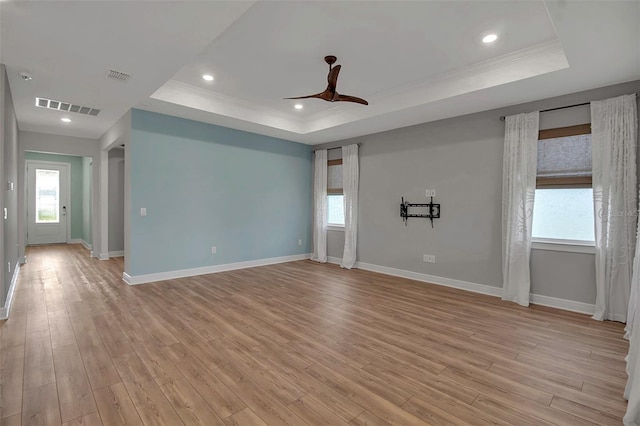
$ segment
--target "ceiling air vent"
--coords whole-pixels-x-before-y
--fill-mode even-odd
[[[107,79],[113,80],[116,81],[125,82],[130,78],[129,74],[114,70],[110,69],[112,70],[108,70],[107,75]]]
[[[36,101],[35,106],[54,110],[77,113],[85,115],[96,116],[100,113],[99,109],[83,106],[72,104],[68,102],[59,101],[36,97]]]

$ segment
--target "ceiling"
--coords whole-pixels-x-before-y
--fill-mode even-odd
[[[623,82],[640,79],[640,2],[502,1],[455,1],[441,2],[385,1],[135,2],[0,2],[0,61],[6,64],[20,129],[93,138],[101,136],[127,110],[134,107],[311,144],[322,143]],[[328,69],[323,56],[335,55],[342,66],[337,91],[367,99],[370,104],[330,103],[315,99],[296,101],[282,99],[324,91]],[[102,110],[96,118],[35,107],[35,96],[90,106]],[[109,68],[133,75],[127,82],[113,82],[104,77]],[[480,39],[490,33],[498,34],[498,41],[485,45]],[[23,81],[18,73],[29,71],[34,80]],[[211,83],[201,79],[205,72],[216,76]],[[74,120],[68,124],[59,122],[64,114]],[[298,102],[305,107],[299,111],[292,107]]]

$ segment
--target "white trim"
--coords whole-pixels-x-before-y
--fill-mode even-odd
[[[82,240],[80,239],[71,239],[67,241],[67,244],[81,244],[82,242]]]
[[[60,167],[67,167],[66,174],[66,205],[69,206],[65,215],[66,221],[66,240],[69,244],[71,240],[71,227],[72,221],[71,214],[72,212],[71,195],[72,164],[67,162],[61,162],[42,160],[25,159],[25,183],[26,181],[25,190],[28,195],[29,178],[28,169],[30,164],[36,164],[52,165]],[[28,200],[28,196],[25,196],[25,211],[28,218],[28,208],[29,204]],[[29,224],[27,220],[26,226],[28,230]],[[53,155],[65,155],[63,154],[50,154]]]
[[[537,250],[543,250],[567,252],[580,253],[595,254],[595,243],[593,242],[570,240],[548,239],[536,239],[532,241],[532,249]]]
[[[83,239],[79,242],[84,246],[84,248],[88,250],[92,250],[92,245],[88,243],[84,240]]]
[[[502,288],[459,280],[436,276],[393,268],[360,262],[356,262],[355,267],[361,269],[415,280],[439,285],[454,288],[466,290],[482,294],[494,296],[502,296]]]
[[[109,260],[109,254],[108,252],[106,253],[101,253],[98,255],[98,259],[104,261]]]
[[[123,272],[123,281],[130,285],[135,285],[154,282],[200,275],[209,274],[228,271],[289,262],[308,259],[310,258],[310,253],[262,259],[240,262],[217,265],[188,269],[170,271],[164,272],[133,276]]]
[[[124,257],[124,250],[120,250],[118,251],[109,251],[108,254],[109,258],[116,257]]]
[[[327,226],[327,230],[329,231],[333,231],[344,232],[345,230],[344,225],[340,225],[330,224]]]
[[[530,303],[556,308],[569,311],[593,315],[595,312],[595,305],[581,302],[535,294],[530,294]]]
[[[5,305],[0,309],[0,320],[4,320],[8,318],[10,311],[11,305],[13,300],[13,296],[16,286],[20,269],[20,264],[17,264],[14,269],[7,297],[5,301]]]
[[[340,258],[329,256],[327,258],[328,263],[330,263],[340,265],[342,261],[342,259]]]
[[[464,281],[447,278],[398,269],[360,262],[356,262],[355,268],[371,271],[375,272],[414,280],[478,293],[498,297],[502,297],[502,288],[498,287]],[[593,315],[595,311],[595,305],[581,302],[541,295],[534,294],[530,294],[530,302],[534,304],[570,311]],[[342,259],[335,257],[328,257],[328,263],[340,264]]]

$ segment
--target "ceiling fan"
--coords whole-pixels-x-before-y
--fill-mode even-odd
[[[329,65],[328,84],[327,88],[323,92],[311,95],[296,97],[284,98],[287,99],[298,99],[315,98],[322,99],[329,102],[351,102],[368,105],[368,102],[364,99],[353,96],[339,94],[336,89],[338,76],[342,65],[333,66],[337,59],[336,56],[329,55],[324,58],[325,62]]]

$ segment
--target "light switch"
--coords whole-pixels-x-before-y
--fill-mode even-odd
[[[146,216],[147,214],[147,209],[145,208],[141,208],[140,211],[140,216]]]
[[[6,220],[8,217],[8,212],[7,208],[4,208],[4,219]]]

